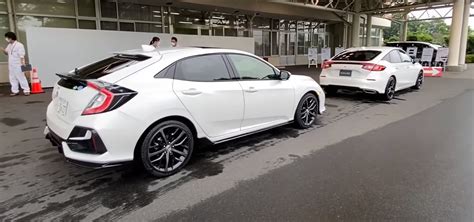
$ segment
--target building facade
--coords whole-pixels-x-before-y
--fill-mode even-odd
[[[26,27],[55,27],[77,29],[86,29],[109,30],[132,32],[143,32],[160,33],[244,37],[253,37],[255,42],[255,54],[263,57],[277,66],[298,65],[307,64],[308,47],[329,47],[333,49],[339,46],[348,47],[348,37],[350,29],[346,23],[351,21],[351,15],[346,16],[347,21],[321,10],[282,5],[263,1],[257,4],[251,3],[256,1],[243,0],[242,2],[234,1],[185,1],[117,0],[0,0],[0,32],[4,33],[11,30],[17,33],[20,41],[26,43],[25,31]],[[379,45],[383,44],[382,33],[381,29],[390,25],[389,21],[375,17],[372,21],[372,27],[369,38],[370,45]],[[0,82],[6,82],[8,77],[6,73],[6,56],[0,54]],[[361,42],[366,41],[364,19],[361,19]],[[59,35],[51,38],[60,38]]]

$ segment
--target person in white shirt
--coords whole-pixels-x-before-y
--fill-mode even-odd
[[[11,32],[7,32],[5,35],[5,39],[8,43],[7,49],[1,48],[0,49],[3,53],[8,56],[9,77],[11,86],[11,92],[10,96],[14,96],[19,95],[19,84],[22,89],[25,96],[28,96],[30,93],[30,88],[27,80],[21,68],[21,66],[25,65],[25,49],[23,44],[17,41],[16,33]]]
[[[171,46],[173,47],[177,47],[178,45],[177,46],[178,42],[178,39],[177,38],[173,36],[172,38],[171,36]]]
[[[156,37],[151,38],[153,39],[151,40],[149,45],[151,45],[156,48],[158,48],[160,43],[160,38],[155,36]]]

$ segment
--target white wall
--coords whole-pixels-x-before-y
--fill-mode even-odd
[[[108,56],[113,52],[136,48],[140,48],[142,44],[148,44],[153,36],[158,36],[161,40],[161,47],[170,47],[170,40],[171,36],[178,37],[178,46],[207,46],[238,49],[249,52],[254,53],[254,39],[246,37],[234,37],[206,36],[153,33],[127,32],[96,30],[66,29],[60,28],[46,28],[32,27],[26,29],[27,42],[29,61],[34,67],[37,67],[39,76],[42,82],[43,87],[52,87],[58,79],[55,73],[66,72],[78,67]]]

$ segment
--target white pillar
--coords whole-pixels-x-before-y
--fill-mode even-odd
[[[371,46],[371,38],[372,22],[372,17],[371,15],[367,15],[366,30],[366,37],[365,41],[366,39],[365,45],[367,46]]]
[[[454,0],[453,13],[449,42],[449,49],[447,69],[449,71],[462,71],[462,67],[459,66],[460,45],[463,19],[464,7],[464,0]]]
[[[407,40],[408,28],[408,13],[405,13],[403,16],[403,20],[401,25],[400,34],[400,41],[405,41]]]
[[[359,47],[360,45],[360,13],[359,13],[361,9],[361,1],[355,1],[354,4],[354,10],[356,13],[352,15],[352,32],[352,47]]]
[[[460,46],[459,61],[460,66],[461,66],[465,71],[467,67],[465,63],[466,51],[467,47],[468,29],[469,25],[470,7],[470,0],[464,0],[464,4],[463,21],[461,36]]]

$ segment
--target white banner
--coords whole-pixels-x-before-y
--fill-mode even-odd
[[[438,48],[436,57],[435,61],[438,62],[446,62],[448,58],[449,50],[449,48]]]
[[[317,64],[318,51],[317,48],[311,48],[313,47],[309,48],[308,49],[308,64]]]
[[[433,55],[434,51],[434,49],[432,48],[423,48],[421,60],[423,62],[431,62],[432,60]]]
[[[342,47],[336,47],[335,50],[335,55],[337,55],[344,51],[346,49]]]
[[[417,57],[417,49],[419,48],[415,47],[407,47],[407,54],[414,59]]]
[[[321,51],[321,63],[325,61],[325,60],[329,60],[331,57],[331,49],[327,47],[326,48],[322,48]]]

